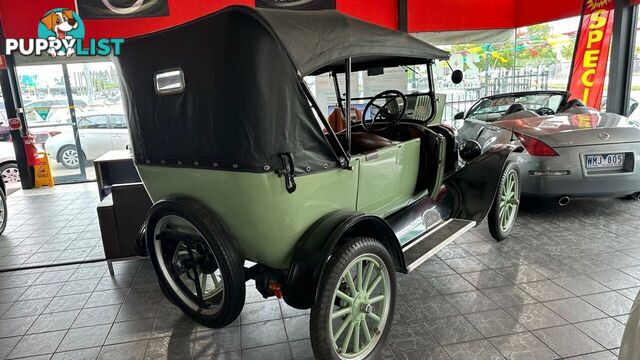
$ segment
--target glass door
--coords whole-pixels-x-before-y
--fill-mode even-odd
[[[78,155],[78,146],[75,134],[77,129],[73,110],[77,109],[78,103],[73,109],[69,103],[69,98],[62,64],[53,64],[51,65],[30,65],[17,67],[18,78],[23,104],[23,112],[30,132],[33,136],[37,147],[48,154],[51,171],[56,184],[86,181],[86,167],[81,165]],[[65,139],[63,146],[56,146],[62,139]]]
[[[92,161],[112,150],[123,150],[128,147],[129,141],[117,74],[114,65],[110,62],[91,62],[85,63],[17,66],[24,111],[28,126],[38,146],[45,150],[48,155],[51,169],[56,184],[95,180],[95,173]]]

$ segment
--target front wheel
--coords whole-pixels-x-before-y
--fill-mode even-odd
[[[320,359],[346,360],[357,359],[373,359],[380,350],[391,326],[396,301],[396,281],[393,262],[389,253],[382,243],[372,238],[359,237],[348,240],[336,250],[326,265],[321,281],[318,296],[311,310],[310,329],[312,347],[316,357]]]
[[[67,145],[59,150],[58,160],[60,164],[61,164],[66,168],[71,169],[75,169],[79,167],[79,159],[78,152],[75,146]]]
[[[230,237],[221,222],[207,209],[194,200],[186,199],[168,199],[158,202],[152,209],[146,226],[148,252],[158,277],[160,287],[165,296],[197,322],[207,327],[218,328],[231,324],[239,315],[245,302],[245,285],[243,261],[232,246]]]
[[[489,231],[494,239],[501,241],[508,237],[512,233],[518,213],[521,198],[519,172],[516,163],[512,162],[508,162],[501,176],[498,190],[488,217]]]

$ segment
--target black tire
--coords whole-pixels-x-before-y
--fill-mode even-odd
[[[627,200],[636,201],[640,200],[640,192],[636,192],[638,193],[631,194],[623,197],[620,197],[621,200]]]
[[[315,302],[311,310],[310,323],[310,337],[314,355],[319,359],[343,360],[334,348],[333,335],[329,323],[330,314],[335,302],[334,293],[338,287],[343,273],[351,262],[363,255],[374,255],[381,259],[389,276],[390,294],[389,306],[384,326],[377,341],[365,355],[362,359],[374,359],[380,351],[391,328],[395,306],[396,296],[396,283],[394,263],[388,251],[382,243],[376,239],[364,237],[359,237],[346,240],[337,248],[327,263],[323,272]]]
[[[1,166],[0,167],[0,175],[5,184],[15,184],[20,183],[19,172],[18,167],[16,163],[8,163]],[[10,170],[11,172],[9,175],[4,173]],[[15,180],[16,181],[11,181],[11,180]],[[14,177],[17,176],[17,178]]]
[[[0,215],[0,222],[1,220],[0,229],[0,234],[1,236],[4,232],[6,228],[8,219],[8,215],[6,198],[6,194],[4,188],[5,187],[0,187],[0,200],[2,204],[1,203],[0,209],[2,212]]]
[[[501,241],[510,236],[513,230],[519,209],[521,196],[520,177],[519,170],[516,163],[512,161],[508,161],[501,175],[499,184],[493,204],[488,215],[488,225],[490,233],[496,241]],[[510,226],[505,229],[501,224],[500,213],[500,200],[505,190],[510,174],[514,174],[516,178],[516,195],[517,204],[515,204],[515,212]]]
[[[58,150],[58,153],[56,157],[58,162],[59,163],[68,169],[75,169],[79,168],[80,162],[79,156],[77,158],[77,164],[71,164],[64,160],[63,156],[65,152],[71,150],[76,151],[77,156],[79,154],[77,151],[75,146],[73,145],[65,145]]]
[[[147,221],[146,239],[148,252],[158,277],[160,288],[169,301],[177,305],[184,312],[197,322],[205,326],[213,328],[220,328],[230,324],[240,315],[245,301],[245,283],[243,261],[233,247],[231,237],[216,215],[195,200],[171,198],[157,202],[152,208]],[[214,300],[220,303],[214,313],[207,313],[208,309],[189,301],[189,296],[177,285],[172,273],[171,279],[167,279],[161,266],[159,257],[155,245],[163,246],[162,242],[156,243],[154,235],[160,220],[168,216],[177,216],[189,222],[202,236],[207,250],[213,254],[215,262],[208,265],[216,265],[222,277],[223,289],[222,294],[215,295]],[[169,272],[168,267],[164,266],[165,271]]]

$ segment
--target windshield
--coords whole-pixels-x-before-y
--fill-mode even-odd
[[[532,95],[495,97],[482,99],[472,107],[467,115],[467,118],[473,118],[486,121],[495,121],[501,118],[510,107],[514,104],[521,104],[527,110],[536,111],[545,107],[557,112],[563,100],[563,96],[559,94],[534,94]]]
[[[426,65],[421,66],[405,66],[370,69],[366,71],[352,72],[351,77],[351,112],[355,122],[364,116],[363,112],[366,105],[373,97],[385,91],[395,90],[404,94],[407,100],[404,118],[408,120],[427,120],[431,115],[431,102],[427,92],[430,92]],[[315,76],[306,76],[305,80],[325,117],[329,118],[339,107],[333,79],[329,73]],[[345,88],[344,74],[337,74],[339,90],[344,106]],[[402,102],[397,105],[402,106]]]

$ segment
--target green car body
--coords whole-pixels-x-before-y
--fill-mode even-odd
[[[185,196],[198,199],[220,217],[234,237],[234,247],[245,259],[277,269],[288,269],[298,240],[314,223],[327,214],[339,210],[368,213],[384,217],[406,206],[416,198],[415,190],[418,170],[420,140],[416,139],[379,150],[373,158],[362,155],[351,158],[351,170],[337,169],[296,177],[297,190],[289,195],[283,185],[283,179],[273,172],[266,172],[262,174],[204,170],[189,168],[178,169],[138,164],[137,168],[153,201],[174,196]]]

